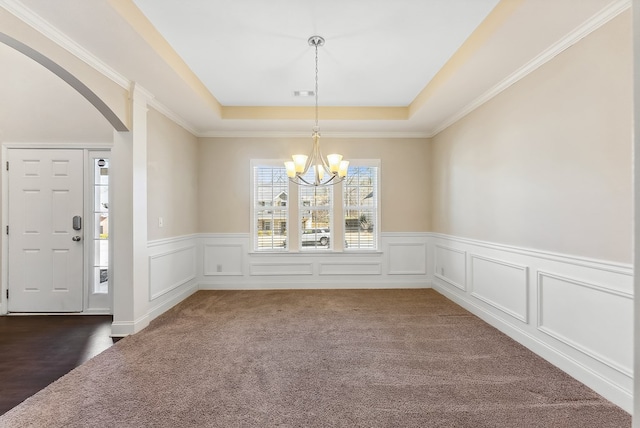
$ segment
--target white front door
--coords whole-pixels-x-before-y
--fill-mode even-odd
[[[83,210],[83,150],[10,149],[8,153],[9,168],[8,175],[9,204],[8,233],[8,287],[9,293],[8,306],[9,312],[79,312],[83,310],[83,231],[84,227]]]

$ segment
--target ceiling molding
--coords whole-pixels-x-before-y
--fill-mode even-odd
[[[311,106],[222,106],[222,119],[278,120],[312,120],[315,115],[315,107]],[[323,120],[408,120],[408,107],[404,106],[397,107],[359,106],[319,106],[318,113]]]
[[[129,91],[129,97],[135,102],[138,100],[142,101],[146,104],[150,104],[155,98],[155,97],[150,91],[146,89],[137,82],[132,82]]]
[[[191,124],[175,113],[155,98],[153,98],[148,101],[148,106],[151,107],[163,115],[189,132],[196,137],[200,136],[199,133]]]
[[[631,7],[631,0],[616,0],[608,6],[585,22],[516,71],[470,103],[458,112],[446,120],[436,128],[431,137],[436,135],[455,123],[471,112],[490,100],[552,59],[617,16]]]
[[[86,63],[111,80],[123,88],[129,90],[131,82],[127,78],[117,72],[106,64],[49,23],[19,2],[15,0],[0,0],[0,6],[4,8],[12,14],[66,50]]]
[[[215,131],[197,134],[196,137],[205,138],[297,138],[311,138],[311,132],[307,131],[292,132],[280,131]],[[356,139],[378,139],[425,139],[430,138],[431,133],[423,132],[369,132],[322,132],[322,138],[329,138]]]
[[[1,147],[7,149],[20,148],[43,149],[49,149],[53,148],[60,149],[75,149],[84,148],[94,150],[110,150],[113,146],[113,141],[97,142],[88,142],[84,141],[80,142],[56,141],[31,141],[23,142],[17,141],[15,142],[10,141],[6,142],[2,142]]]

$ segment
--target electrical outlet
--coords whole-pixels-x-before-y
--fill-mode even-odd
[[[222,266],[223,265],[219,264],[217,266],[217,272],[222,272]]]
[[[164,223],[163,221],[163,217],[158,217],[158,227],[162,228]]]

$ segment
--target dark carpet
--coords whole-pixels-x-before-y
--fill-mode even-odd
[[[308,291],[200,291],[161,316],[141,333],[125,338],[1,417],[1,427],[534,427],[631,427],[630,415],[536,355],[433,290],[312,290]]]

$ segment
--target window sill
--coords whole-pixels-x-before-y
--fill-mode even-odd
[[[303,251],[297,250],[281,251],[275,250],[271,251],[267,250],[263,251],[250,251],[248,255],[255,256],[289,256],[293,255],[300,256],[307,256],[316,257],[320,255],[333,256],[356,256],[377,255],[381,255],[384,253],[379,250],[340,250],[342,251],[334,250],[328,250],[304,250]]]

